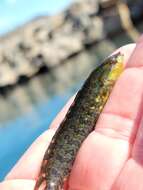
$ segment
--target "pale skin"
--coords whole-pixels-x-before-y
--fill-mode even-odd
[[[137,44],[138,45],[133,44],[122,47],[119,50],[125,55],[125,69],[117,82],[105,107],[99,119],[95,129],[87,138],[82,145],[78,153],[70,176],[68,180],[68,190],[143,190],[143,37],[141,37]],[[40,136],[31,146],[6,177],[4,181],[0,185],[0,190],[33,190],[35,184],[35,180],[38,175],[43,156],[52,137],[57,128],[64,117],[69,107],[73,100],[73,97],[58,115],[51,125],[50,129]]]

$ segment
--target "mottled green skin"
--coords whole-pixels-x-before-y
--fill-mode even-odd
[[[41,184],[45,187],[41,188],[44,190],[58,190],[62,188],[64,181],[70,172],[77,153],[81,145],[81,144],[91,131],[93,131],[96,123],[103,108],[107,100],[115,82],[115,80],[109,80],[109,76],[116,64],[118,57],[122,55],[117,54],[104,61],[104,63],[92,72],[89,77],[84,84],[82,88],[78,93],[73,104],[69,110],[65,118],[61,124],[58,130],[53,138],[51,143],[45,154],[43,161],[39,178],[36,185],[35,190],[38,190]],[[48,159],[48,164],[46,163]]]

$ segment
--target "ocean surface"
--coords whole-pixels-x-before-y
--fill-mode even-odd
[[[51,122],[72,94],[73,93],[69,91],[68,93],[62,95],[62,96],[58,95],[51,98],[51,99],[42,102],[37,105],[33,105],[33,109],[27,113],[19,115],[20,116],[10,121],[3,123],[0,124],[0,153],[1,151],[0,158],[0,179],[2,180],[3,178],[16,162],[20,157],[23,153],[35,139],[37,137],[45,130],[48,129],[49,126]]]

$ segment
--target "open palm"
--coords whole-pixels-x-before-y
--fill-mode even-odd
[[[143,38],[142,36],[136,46],[133,44],[122,47],[120,50],[125,56],[125,60],[126,68],[117,82],[105,107],[99,119],[95,129],[87,138],[83,143],[78,153],[68,181],[68,190],[143,190],[143,118],[142,120],[143,112]],[[63,110],[59,114],[52,124],[50,129],[40,136],[33,144],[16,165],[0,185],[0,190],[33,190],[35,183],[35,179],[37,178],[44,153],[52,137],[67,111],[73,100],[70,100]]]

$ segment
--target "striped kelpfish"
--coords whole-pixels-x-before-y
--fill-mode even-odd
[[[65,181],[69,175],[73,165],[75,158],[80,147],[82,143],[91,131],[93,131],[100,114],[109,96],[116,81],[123,70],[123,55],[120,53],[118,53],[108,58],[98,67],[93,71],[83,85],[81,89],[77,94],[75,99],[64,119],[60,125],[51,142],[44,156],[42,164],[40,173],[35,186],[35,190],[58,190],[63,189],[64,180]]]

